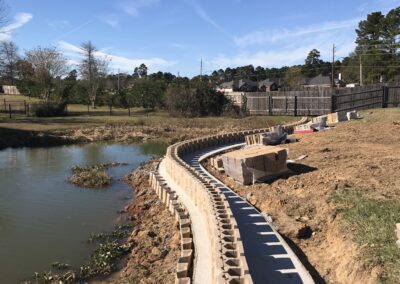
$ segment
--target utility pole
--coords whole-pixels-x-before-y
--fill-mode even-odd
[[[362,70],[363,72],[362,67],[362,55],[360,52],[359,59],[360,63],[359,61],[360,67],[359,73],[360,79],[359,79],[360,81],[360,86],[363,86],[363,77]]]
[[[331,68],[332,66],[331,75],[331,85],[333,89],[335,87],[334,76],[334,71],[335,55],[335,50],[336,48],[334,44],[333,43],[332,54],[332,63]]]
[[[117,84],[118,88],[117,86],[118,90],[118,96],[120,92],[120,69],[118,69],[118,78],[117,76],[118,80],[118,86]]]
[[[202,81],[202,75],[203,67],[202,60],[201,58],[200,71],[200,81]]]

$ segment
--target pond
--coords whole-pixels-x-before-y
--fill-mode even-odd
[[[99,144],[93,144],[43,148],[6,149],[0,152],[0,283],[17,283],[33,276],[35,272],[51,271],[51,263],[56,261],[80,267],[90,255],[93,248],[87,241],[91,233],[111,231],[121,217],[118,213],[132,196],[132,189],[120,179],[152,156],[162,154],[166,147],[165,143],[156,143],[152,142],[139,145]],[[112,167],[108,171],[114,179],[112,185],[105,189],[100,190],[79,188],[67,182],[73,165],[90,165],[106,162],[116,162],[127,163],[127,165]]]

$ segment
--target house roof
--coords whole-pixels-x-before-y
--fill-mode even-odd
[[[324,76],[321,74],[309,80],[308,85],[330,85],[331,83],[331,78],[328,76]]]
[[[239,79],[241,80],[237,80],[226,82],[225,82],[219,85],[220,87],[221,88],[226,89],[230,88],[234,88],[239,89],[245,85],[254,86],[254,87],[258,87],[258,83],[248,79]]]
[[[248,79],[240,79],[237,83],[237,88],[241,88],[242,86],[247,85],[251,86],[258,87],[258,83]]]
[[[265,80],[258,82],[258,85],[259,87],[264,86],[270,86],[274,84],[276,84],[276,82],[270,79],[265,79]]]
[[[234,84],[234,81],[228,81],[230,82],[225,82],[220,84],[220,88],[226,89],[231,88],[233,88]]]

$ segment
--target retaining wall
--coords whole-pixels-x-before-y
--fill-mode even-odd
[[[181,254],[177,262],[175,283],[180,284],[191,284],[191,272],[193,268],[192,264],[193,264],[194,249],[193,238],[190,219],[187,210],[184,205],[180,202],[179,198],[172,189],[168,187],[164,179],[156,172],[150,172],[150,185],[156,192],[156,193],[162,202],[179,223],[180,236]]]
[[[182,159],[183,155],[189,154],[198,150],[214,146],[245,142],[245,136],[268,131],[268,129],[258,129],[204,137],[180,142],[168,147],[165,159],[166,170],[178,185],[186,190],[190,197],[201,212],[208,226],[206,235],[210,238],[212,246],[210,253],[213,270],[212,275],[213,283],[251,284],[252,282],[245,256],[243,246],[237,224],[225,195],[204,176],[185,163]],[[186,210],[180,202],[174,191],[168,187],[162,177],[155,173],[151,173],[150,178],[151,184],[163,202],[177,217],[180,223],[182,252],[177,265],[176,283],[191,283],[189,272],[192,270],[193,256],[193,241],[189,217]],[[297,122],[285,125],[286,129],[305,122],[307,117]]]

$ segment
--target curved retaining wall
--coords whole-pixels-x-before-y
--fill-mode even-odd
[[[180,202],[179,198],[172,189],[168,187],[164,179],[156,172],[150,172],[150,185],[156,192],[156,193],[162,202],[179,223],[180,237],[181,254],[178,260],[176,270],[176,283],[183,284],[187,284],[191,283],[191,275],[193,260],[194,250],[193,237],[189,215],[187,210],[184,205]]]
[[[192,168],[181,159],[183,155],[208,147],[244,142],[247,135],[267,132],[268,128],[244,131],[198,138],[180,142],[168,147],[164,162],[168,173],[180,187],[184,189],[200,210],[207,224],[207,235],[212,245],[210,251],[212,267],[212,283],[223,283],[242,284],[253,283],[250,276],[237,223],[224,194],[204,177]],[[180,216],[181,242],[182,253],[177,265],[176,283],[190,283],[190,275],[188,271],[192,271],[193,246],[182,244],[189,241],[193,244],[192,232],[181,226],[182,219],[184,226],[191,221],[186,211],[180,203],[177,196],[166,184],[162,177],[153,172],[150,177],[152,186],[166,205],[174,210],[180,210],[176,216]],[[286,129],[305,122],[306,117],[298,122],[286,125]],[[186,235],[183,235],[183,228]],[[195,264],[193,268],[195,274]]]

